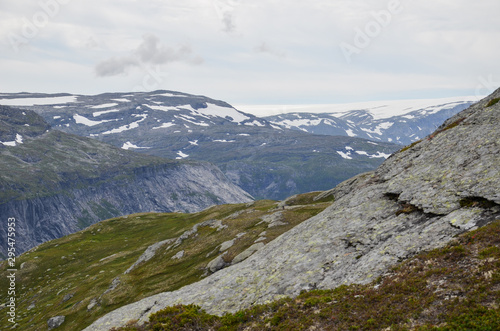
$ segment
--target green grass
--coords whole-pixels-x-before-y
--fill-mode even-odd
[[[306,198],[298,197],[300,204],[289,210],[278,210],[276,201],[265,200],[252,203],[214,206],[201,212],[192,214],[174,213],[163,214],[151,213],[136,214],[112,219],[95,224],[80,232],[45,243],[17,258],[18,264],[24,263],[23,268],[17,272],[19,325],[24,330],[46,330],[49,317],[64,315],[67,321],[57,330],[80,330],[101,316],[121,306],[161,292],[174,290],[207,276],[206,264],[219,255],[220,244],[246,232],[228,251],[225,257],[229,260],[253,244],[262,232],[266,231],[264,244],[328,207],[332,201],[320,202],[311,201],[314,194],[306,194]],[[128,274],[123,274],[142,254],[148,246],[165,239],[176,238],[196,224],[213,219],[221,221],[228,227],[220,231],[209,227],[200,227],[196,235],[190,236],[177,247],[169,249],[167,245],[157,250],[155,257],[139,266]],[[268,229],[266,223],[258,224],[262,217],[278,211],[282,212],[285,225]],[[7,288],[6,272],[7,266],[4,262],[0,267],[0,288]],[[117,290],[103,294],[117,276],[121,280]],[[0,307],[0,331],[9,325]],[[92,299],[101,297],[99,304],[88,312],[87,307]],[[172,259],[179,251],[185,251],[182,259]],[[63,303],[63,298],[70,293],[74,296]],[[0,297],[4,302],[6,293],[1,292]],[[32,309],[26,309],[32,304],[36,306]],[[100,205],[106,207],[106,202],[102,201]]]
[[[412,148],[421,142],[423,140],[418,140],[407,146],[406,146],[400,150],[401,153],[406,151]]]
[[[132,322],[125,328],[120,328],[115,330],[321,330],[460,330],[499,330],[500,323],[500,220],[477,230],[463,235],[446,247],[423,253],[395,267],[386,275],[367,285],[343,285],[333,290],[316,290],[302,293],[296,298],[288,298],[265,305],[258,305],[242,311],[220,317],[208,315],[197,306],[179,306],[167,308],[152,315],[149,322],[140,326]]]
[[[500,101],[500,98],[495,98],[491,100],[486,104],[485,108],[486,107],[487,108],[492,106],[496,104]]]

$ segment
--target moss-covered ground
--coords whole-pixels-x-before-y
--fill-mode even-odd
[[[313,202],[318,192],[303,195],[283,209],[276,201],[264,200],[253,203],[215,206],[201,212],[192,214],[174,213],[163,214],[149,213],[131,215],[107,220],[93,225],[77,233],[45,243],[18,257],[16,278],[18,330],[47,330],[47,319],[61,315],[65,316],[65,322],[57,330],[80,330],[101,316],[121,306],[161,292],[175,290],[185,285],[195,282],[208,275],[206,265],[220,254],[220,243],[237,238],[224,257],[229,260],[253,244],[258,238],[266,243],[328,207],[332,201]],[[151,245],[164,240],[177,238],[186,231],[192,229],[194,225],[209,220],[219,220],[227,227],[219,231],[209,226],[199,227],[197,232],[186,239],[176,247],[167,244],[157,250],[154,257],[127,274],[123,274],[143,253]],[[285,225],[268,228],[262,217],[280,211]],[[0,289],[8,289],[7,266],[4,261],[0,266]],[[7,330],[12,325],[7,320],[6,307],[0,305],[0,330]],[[104,293],[118,276],[120,283],[116,289]],[[1,291],[0,299],[3,304],[7,299],[7,291]],[[181,251],[185,251],[181,259],[171,259]],[[95,306],[87,309],[93,300],[98,302]],[[266,230],[265,236],[260,235]]]

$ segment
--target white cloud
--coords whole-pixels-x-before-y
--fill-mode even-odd
[[[233,103],[332,103],[373,99],[422,98],[473,94],[482,78],[492,76],[494,81],[500,81],[500,73],[495,58],[500,52],[500,21],[496,18],[500,8],[499,0],[484,0],[474,3],[463,0],[439,2],[427,0],[416,1],[400,0],[402,8],[359,54],[354,54],[351,63],[347,63],[339,47],[342,42],[352,43],[358,29],[363,29],[374,20],[374,14],[388,8],[389,0],[320,0],[302,1],[296,0],[252,1],[232,0],[138,1],[132,0],[84,1],[69,1],[31,38],[16,53],[7,37],[14,32],[21,37],[26,26],[41,9],[39,2],[17,0],[0,3],[0,90],[9,92],[26,91],[93,93],[130,90],[143,83],[148,74],[144,67],[168,71],[164,78],[145,87],[163,88],[207,95]],[[59,0],[40,0],[46,2]]]

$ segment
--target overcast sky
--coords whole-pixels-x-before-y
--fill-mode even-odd
[[[497,62],[500,51],[500,1],[496,0],[331,0],[110,0],[1,0],[0,8],[0,92],[62,92],[93,94],[114,91],[133,91],[166,89],[204,95],[234,104],[322,104],[380,100],[446,97],[489,93],[500,85],[500,67]]]

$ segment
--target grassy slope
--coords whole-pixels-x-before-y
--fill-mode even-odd
[[[371,284],[361,285],[341,286],[333,290],[316,290],[304,293],[294,299],[285,299],[266,305],[256,306],[249,309],[221,317],[208,315],[195,306],[178,306],[165,309],[152,316],[150,323],[144,326],[133,325],[119,330],[325,330],[484,330],[500,330],[500,220],[489,225],[461,236],[445,247],[421,254],[400,264]]]
[[[17,272],[18,296],[18,323],[23,330],[46,330],[48,318],[60,315],[66,316],[66,322],[57,330],[79,330],[106,313],[121,306],[161,292],[174,290],[205,277],[205,266],[220,254],[218,247],[221,243],[234,238],[242,232],[246,232],[228,251],[225,257],[229,260],[253,244],[262,232],[266,230],[266,243],[303,221],[317,214],[330,205],[331,201],[312,202],[317,192],[302,195],[290,200],[286,209],[282,210],[275,201],[260,201],[250,204],[223,205],[213,207],[199,213],[189,214],[174,213],[164,214],[147,213],[112,219],[98,223],[80,232],[45,243],[17,258],[18,264],[24,263],[23,268]],[[182,242],[180,246],[167,250],[168,244],[157,251],[155,257],[124,276],[123,272],[135,262],[147,247],[159,241],[177,237],[198,223],[212,219],[220,220],[229,227],[220,231],[209,227],[200,227],[197,233]],[[268,229],[267,224],[261,222],[261,217],[281,210],[284,216],[282,220],[289,224]],[[93,299],[101,296],[118,275],[121,282],[117,289],[102,296],[99,304],[88,312],[87,307]],[[7,289],[6,262],[0,265],[0,288]],[[0,311],[0,329],[4,331],[9,325],[4,306]],[[179,251],[185,251],[182,259],[172,259]],[[5,302],[7,293],[2,292],[0,296],[1,302]]]

